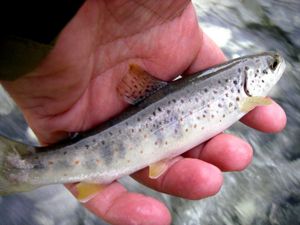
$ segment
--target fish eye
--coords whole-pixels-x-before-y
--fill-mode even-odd
[[[273,63],[271,64],[270,65],[270,69],[275,70],[279,64],[279,62],[278,58],[275,58]]]

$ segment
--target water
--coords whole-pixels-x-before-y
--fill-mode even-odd
[[[213,197],[199,201],[189,201],[158,193],[140,185],[128,178],[121,180],[132,190],[148,194],[165,201],[172,213],[174,225],[193,225],[199,224],[208,225],[237,224],[296,225],[300,224],[300,113],[300,50],[300,0],[209,0],[207,1],[194,1],[202,27],[217,43],[230,58],[267,50],[277,50],[283,54],[287,62],[287,69],[284,76],[271,94],[276,101],[285,109],[288,119],[287,127],[281,134],[264,134],[238,124],[228,131],[248,140],[252,145],[255,151],[253,163],[248,169],[240,173],[226,173],[223,187],[220,193]],[[105,224],[80,206],[68,192],[61,185],[53,185],[31,192],[0,198],[0,225],[13,224],[31,225],[60,224]],[[11,113],[4,118],[0,118],[0,130],[15,138],[25,140],[31,143],[35,140],[30,138],[30,132],[22,121],[22,117],[8,98],[0,107],[2,113]]]

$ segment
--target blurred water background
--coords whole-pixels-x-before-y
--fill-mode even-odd
[[[285,109],[289,121],[286,128],[281,134],[265,134],[246,127],[239,123],[233,126],[228,132],[233,133],[249,141],[253,146],[255,153],[252,165],[243,172],[235,173],[226,173],[223,187],[219,194],[213,197],[199,201],[190,201],[158,193],[138,184],[130,178],[126,178],[121,181],[132,191],[138,191],[162,199],[172,212],[174,225],[229,225],[233,224],[250,225],[300,225],[300,219],[300,87],[300,0],[208,0],[202,1],[193,1],[197,11],[199,20],[204,30],[223,50],[229,58],[255,53],[267,50],[277,50],[283,54],[287,62],[287,69],[284,76],[270,95]],[[60,185],[52,185],[30,192],[0,198],[0,225],[20,224],[25,225],[75,225],[79,224],[94,225],[107,224],[88,212]],[[31,133],[23,119],[22,115],[17,109],[8,96],[0,89],[1,94],[0,111],[0,133],[30,143],[34,142]]]

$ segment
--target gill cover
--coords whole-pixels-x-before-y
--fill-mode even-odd
[[[265,96],[280,78],[285,68],[285,62],[282,56],[277,53],[273,52],[267,52],[256,56],[251,57],[248,61],[244,69],[244,91],[246,95],[250,97],[253,96]]]

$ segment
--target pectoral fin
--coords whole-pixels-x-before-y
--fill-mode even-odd
[[[162,160],[160,161],[149,165],[149,177],[152,179],[156,179],[162,175],[169,167],[169,160]]]
[[[84,203],[88,201],[94,197],[95,197],[96,194],[102,191],[105,187],[105,185],[93,183],[89,183],[81,182],[76,185],[76,189],[77,193],[76,197],[80,202]]]
[[[239,106],[241,111],[244,112],[248,112],[255,108],[257,106],[264,106],[272,104],[272,100],[270,98],[258,96],[253,96],[251,97],[247,97],[241,101],[240,105]]]

